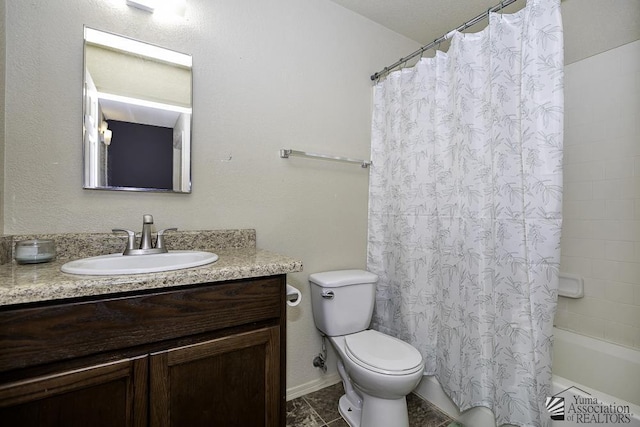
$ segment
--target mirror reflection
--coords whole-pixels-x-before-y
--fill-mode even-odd
[[[190,164],[192,100],[192,60],[191,56],[117,35],[85,27],[84,38],[84,117],[83,124],[84,188],[90,189],[142,191],[160,191],[189,193],[191,189]]]

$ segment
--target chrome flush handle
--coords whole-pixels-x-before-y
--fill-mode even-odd
[[[329,290],[322,290],[321,292],[321,296],[326,299],[332,299],[335,297],[334,292],[335,291]]]

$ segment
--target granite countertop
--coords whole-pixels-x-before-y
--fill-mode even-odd
[[[264,250],[256,249],[255,229],[237,230],[203,230],[171,233],[166,239],[168,249],[194,249],[214,252],[220,257],[216,262],[200,267],[146,274],[98,276],[66,274],[60,271],[61,266],[70,260],[118,252],[125,246],[125,239],[109,234],[66,234],[2,236],[0,259],[0,307],[48,301],[104,295],[239,279],[283,274],[302,271],[302,261]],[[56,241],[58,258],[52,262],[37,264],[19,264],[11,260],[13,241],[43,237]]]
[[[60,268],[67,260],[54,261],[49,263],[20,265],[14,262],[0,265],[0,306],[20,304],[145,290],[238,279],[283,274],[302,271],[302,263],[297,260],[268,251],[251,248],[216,250],[219,258],[216,262],[204,266],[178,270],[143,274],[103,276],[74,275],[61,272]]]

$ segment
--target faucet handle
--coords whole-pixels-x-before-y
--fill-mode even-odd
[[[165,229],[162,229],[157,232],[156,249],[163,249],[165,248],[164,243],[164,233],[167,231],[176,231],[179,229],[175,228],[169,228]]]
[[[131,230],[123,229],[112,229],[112,232],[115,233],[122,232],[127,233],[128,237],[127,244],[127,250],[133,250],[135,247],[135,232]]]

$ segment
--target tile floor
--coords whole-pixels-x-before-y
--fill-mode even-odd
[[[338,400],[344,394],[342,383],[339,383],[287,402],[287,427],[349,427],[347,423],[343,420],[338,411]],[[407,398],[410,427],[445,427],[454,421],[440,411],[436,407],[411,393]]]

